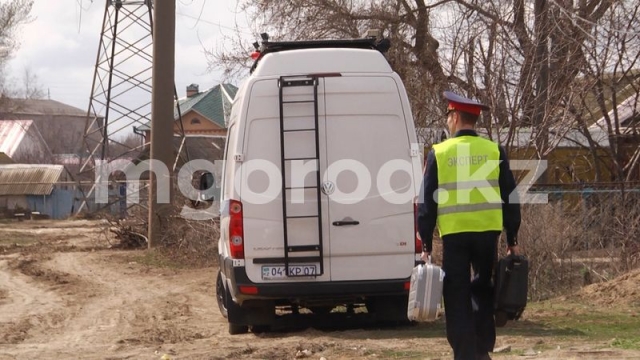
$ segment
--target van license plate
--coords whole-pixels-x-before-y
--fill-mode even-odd
[[[274,266],[262,266],[262,280],[274,280],[288,278],[285,266],[281,265]],[[315,276],[317,273],[317,265],[289,265],[289,272],[293,278],[294,277]]]

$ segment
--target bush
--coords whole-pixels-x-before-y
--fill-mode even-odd
[[[569,203],[561,201],[544,205],[522,205],[522,223],[519,235],[520,243],[530,262],[530,286],[529,293],[533,300],[538,300],[569,293],[592,282],[605,281],[639,266],[640,248],[638,240],[640,233],[640,210],[637,197],[618,193],[604,196],[594,196]]]

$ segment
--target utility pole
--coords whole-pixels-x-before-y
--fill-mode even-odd
[[[166,230],[168,225],[171,206],[174,197],[173,180],[173,159],[174,91],[175,63],[175,0],[155,1],[154,10],[153,39],[152,102],[151,129],[151,150],[150,155],[152,162],[150,171],[149,214],[149,248],[158,245],[161,241],[162,235]],[[161,198],[168,195],[169,203],[158,201],[158,180],[169,182],[169,194],[162,194]],[[152,161],[161,161],[165,166],[158,168]]]

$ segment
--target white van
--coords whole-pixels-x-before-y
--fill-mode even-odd
[[[220,311],[228,318],[230,334],[264,331],[275,321],[276,308],[288,308],[295,313],[301,307],[320,314],[328,313],[337,306],[363,306],[379,320],[406,321],[407,297],[412,269],[419,260],[421,245],[416,236],[414,200],[418,193],[422,175],[422,162],[409,103],[403,83],[384,57],[382,42],[374,37],[365,39],[292,42],[264,42],[251,74],[241,86],[234,101],[229,124],[222,183],[219,251],[220,265],[216,288]]]

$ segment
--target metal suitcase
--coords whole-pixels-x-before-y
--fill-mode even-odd
[[[410,321],[423,322],[432,321],[436,319],[438,311],[441,307],[442,292],[445,273],[440,267],[433,265],[430,260],[424,265],[420,264],[413,269],[411,278],[408,305],[407,316]]]

